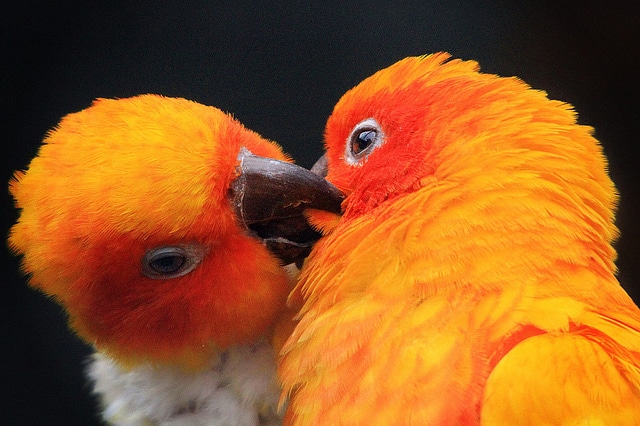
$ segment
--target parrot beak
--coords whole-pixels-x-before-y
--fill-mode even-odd
[[[297,165],[269,158],[257,156],[243,148],[238,156],[237,177],[231,184],[229,196],[237,217],[244,227],[263,241],[269,250],[285,264],[301,262],[310,252],[313,245],[322,235],[310,226],[304,214],[305,209],[316,209],[340,214],[343,195],[339,190],[321,176]]]
[[[325,154],[320,157],[312,167],[311,172],[315,174],[324,178],[327,176],[328,172],[328,161],[326,155],[327,154]]]

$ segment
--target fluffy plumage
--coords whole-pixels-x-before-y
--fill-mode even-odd
[[[272,349],[266,343],[279,316],[283,313],[291,279],[273,255],[238,223],[228,198],[229,185],[236,176],[237,155],[243,147],[256,155],[289,161],[277,145],[264,139],[218,109],[182,99],[145,95],[119,100],[99,99],[88,109],[64,117],[59,126],[49,133],[27,172],[17,174],[9,187],[21,212],[18,223],[12,228],[9,243],[14,251],[23,255],[23,270],[31,275],[30,284],[51,296],[66,308],[71,328],[99,351],[90,370],[105,404],[105,419],[118,423],[137,424],[143,420],[172,424],[184,420],[183,415],[206,417],[211,423],[252,424],[275,416],[277,390]],[[213,416],[215,404],[226,404],[219,417]],[[224,393],[231,404],[217,399]],[[246,376],[255,372],[254,385]]]
[[[99,353],[95,354],[89,369],[89,375],[95,383],[95,392],[100,395],[105,409],[103,417],[113,423],[121,425],[146,425],[150,421],[164,426],[253,425],[281,425],[281,418],[276,410],[280,389],[274,379],[274,354],[271,346],[263,340],[251,345],[235,345],[211,359],[208,367],[195,373],[173,368],[158,368],[146,363],[125,370],[111,358]]]
[[[548,99],[544,92],[533,90],[520,80],[479,73],[475,61],[448,60],[446,53],[405,59],[369,77],[341,98],[328,121],[325,134],[329,180],[346,194],[343,217],[336,222],[319,215],[314,220],[329,231],[308,257],[290,303],[300,308],[299,323],[284,347],[279,372],[289,403],[288,421],[298,424],[637,424],[640,417],[640,312],[616,280],[612,242],[618,234],[613,222],[617,193],[606,172],[606,161],[590,127],[576,124],[576,116],[570,105]]]

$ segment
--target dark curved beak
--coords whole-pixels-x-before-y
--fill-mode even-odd
[[[326,155],[327,154],[325,154],[320,157],[312,167],[310,170],[313,173],[324,178],[327,176],[328,172],[328,161]]]
[[[237,167],[238,177],[232,182],[229,197],[239,221],[254,235],[263,240],[268,249],[285,264],[302,261],[310,252],[313,245],[322,235],[311,227],[304,216],[304,211],[308,209],[316,209],[340,214],[343,195],[338,189],[321,176],[294,164],[254,155],[244,148],[238,156],[239,163]]]

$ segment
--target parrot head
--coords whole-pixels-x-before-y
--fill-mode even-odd
[[[408,57],[374,74],[346,93],[335,106],[325,128],[326,154],[322,161],[327,179],[345,193],[344,220],[367,213],[379,206],[423,188],[432,187],[433,214],[437,216],[437,210],[459,206],[458,218],[467,215],[475,221],[475,225],[465,222],[464,227],[500,228],[506,222],[490,218],[509,216],[517,226],[535,230],[541,218],[556,218],[546,224],[563,233],[576,233],[595,249],[604,269],[614,270],[615,253],[609,244],[618,234],[613,222],[618,193],[606,172],[606,160],[591,128],[576,124],[576,115],[571,106],[562,102],[548,99],[545,92],[532,89],[518,78],[505,78],[479,72],[476,61],[450,60],[446,52],[419,57]],[[512,199],[501,212],[487,213],[486,205],[492,203],[491,196]],[[322,228],[321,217],[314,220]],[[488,194],[485,200],[478,194]]]
[[[283,308],[291,285],[281,264],[297,259],[313,242],[313,233],[303,225],[303,209],[309,202],[318,208],[338,193],[303,169],[293,165],[277,145],[264,139],[218,109],[182,99],[148,95],[116,100],[97,99],[90,108],[67,116],[48,134],[27,172],[17,172],[9,187],[22,214],[10,233],[9,246],[22,257],[23,270],[30,275],[30,284],[51,296],[66,308],[71,326],[82,338],[127,366],[149,361],[194,369],[203,366],[212,354],[230,345],[250,342],[266,334]],[[310,201],[306,194],[315,192],[320,188],[322,201]],[[287,234],[286,221],[292,222],[292,234]],[[339,209],[339,198],[332,207]],[[279,239],[279,245],[267,241]]]

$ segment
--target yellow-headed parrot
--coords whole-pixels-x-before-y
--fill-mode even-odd
[[[88,370],[104,409],[103,418],[113,424],[214,424],[243,425],[279,423],[277,404],[279,396],[271,341],[276,323],[286,317],[285,302],[292,285],[283,264],[301,259],[317,235],[306,224],[303,213],[306,206],[340,211],[340,194],[314,174],[292,164],[277,145],[260,137],[220,110],[183,99],[146,95],[123,99],[100,99],[83,111],[66,116],[49,134],[26,172],[17,172],[9,187],[21,212],[8,241],[14,252],[23,255],[23,270],[31,276],[29,284],[54,298],[68,312],[71,329],[96,349]]]
[[[343,96],[329,118],[325,131],[327,179],[346,194],[341,219],[327,213],[312,215],[313,221],[327,233],[312,250],[289,302],[300,310],[298,325],[285,345],[279,371],[285,395],[291,395],[286,422],[297,425],[336,424],[501,425],[526,424],[640,424],[640,311],[616,280],[612,242],[618,235],[613,222],[618,193],[607,174],[605,157],[589,126],[579,125],[571,105],[551,99],[518,79],[480,73],[475,61],[450,60],[445,53],[406,58],[372,75]]]

